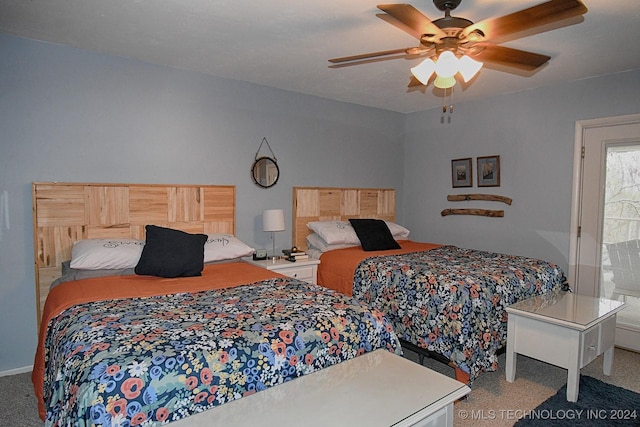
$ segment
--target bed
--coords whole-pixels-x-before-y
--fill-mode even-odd
[[[41,416],[47,425],[161,425],[208,410],[215,422],[215,407],[380,348],[399,354],[401,349],[397,336],[382,312],[338,292],[287,277],[244,263],[236,258],[209,259],[220,252],[206,249],[220,242],[210,236],[227,235],[225,250],[235,234],[235,187],[229,186],[147,185],[72,183],[33,183],[37,314],[40,321],[39,339],[32,378]],[[174,277],[173,265],[184,265],[167,259],[152,268],[162,268],[158,274],[133,274],[121,263],[141,246],[129,240],[145,240],[133,272],[148,262],[151,249],[159,237],[175,239],[170,244],[189,254],[194,240],[200,242],[200,270]],[[100,247],[97,258],[94,252],[77,249],[89,241],[88,248]],[[107,276],[87,274],[99,270],[111,271]],[[109,241],[109,245],[94,246],[95,241]],[[88,270],[83,262],[98,262]]]
[[[537,295],[558,290],[567,282],[563,271],[553,263],[541,260],[456,247],[448,245],[409,241],[409,231],[395,223],[395,193],[393,189],[374,189],[307,187],[295,187],[293,197],[294,244],[321,260],[318,271],[318,283],[366,302],[380,309],[388,316],[404,346],[445,361],[456,369],[456,379],[471,384],[481,372],[497,370],[497,355],[506,347],[507,315],[505,307],[513,303]],[[360,218],[376,223],[384,222],[391,238],[397,247],[365,252],[354,228]]]

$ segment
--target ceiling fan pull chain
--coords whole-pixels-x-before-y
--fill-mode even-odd
[[[447,89],[446,88],[444,89],[443,104],[442,109],[444,115],[447,111],[446,98]]]
[[[453,93],[454,89],[452,88],[451,87],[450,97],[449,114],[452,114],[453,112]]]

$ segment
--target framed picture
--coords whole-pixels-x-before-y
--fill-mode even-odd
[[[478,187],[487,187],[500,186],[500,156],[488,156],[484,157],[477,157]]]
[[[452,184],[453,188],[464,187],[472,187],[472,158],[463,158],[461,159],[456,159],[451,161],[452,177]]]

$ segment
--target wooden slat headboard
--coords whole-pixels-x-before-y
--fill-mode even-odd
[[[34,234],[34,261],[38,325],[40,325],[41,315],[51,282],[60,276],[62,262],[71,258],[71,248],[75,241],[90,238],[145,238],[145,225],[150,224],[177,229],[192,233],[235,233],[235,186],[201,185],[112,184],[96,183],[74,183],[34,182],[32,186]]]
[[[293,243],[296,247],[307,249],[306,238],[311,232],[306,225],[309,221],[332,220],[340,220],[345,221],[351,218],[374,218],[395,221],[395,189],[379,188],[347,188],[325,187],[293,187]]]

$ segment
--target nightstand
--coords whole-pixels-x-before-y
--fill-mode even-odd
[[[270,260],[272,259],[262,260],[254,260],[250,258],[243,258],[246,262],[289,277],[315,284],[317,284],[317,268],[321,261],[314,259],[300,260],[293,262],[288,261],[284,259]]]
[[[594,298],[578,294],[561,292],[557,293],[553,292],[521,301],[505,308],[508,313],[508,328],[506,366],[506,381],[514,382],[516,367],[516,353],[525,355],[560,367],[568,370],[567,391],[567,401],[576,402],[578,398],[580,369],[604,352],[603,373],[610,376],[613,362],[616,321],[616,314],[625,307],[625,303],[603,298]]]

